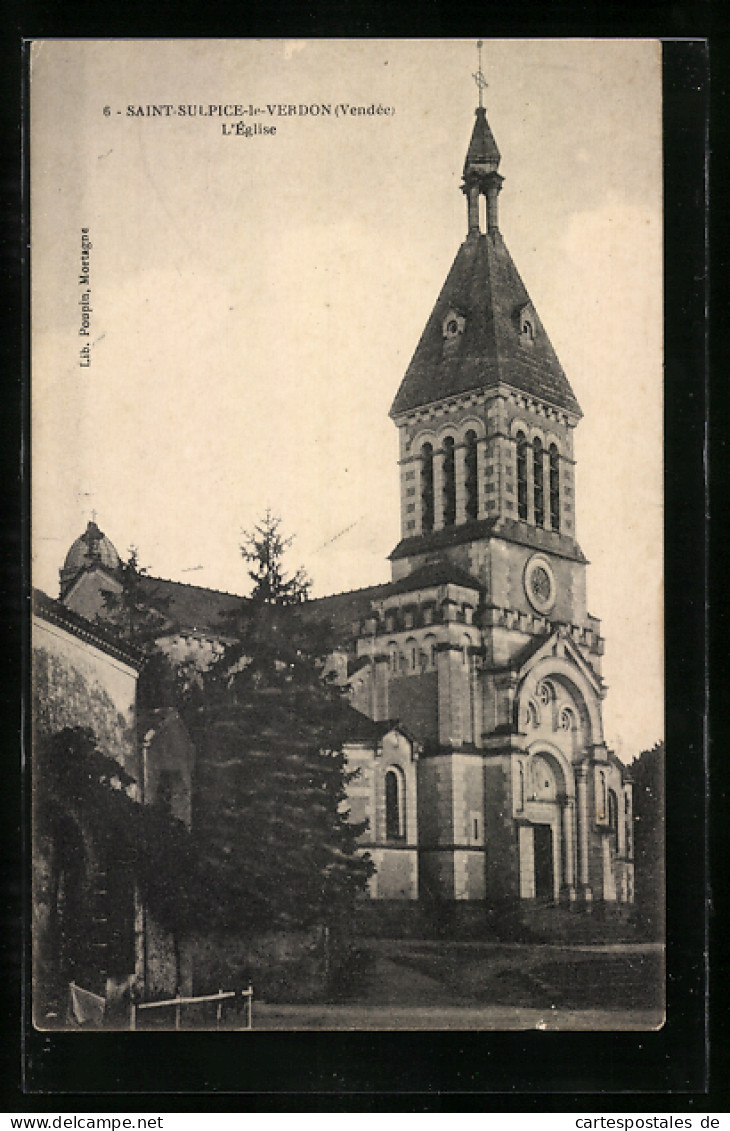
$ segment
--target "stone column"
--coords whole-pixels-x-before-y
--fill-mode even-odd
[[[460,525],[466,522],[466,446],[459,443],[455,444],[454,461],[455,498],[456,504],[455,525]]]
[[[535,519],[534,496],[534,454],[532,444],[528,435],[528,441],[526,451],[526,472],[527,494],[527,522],[534,526]],[[518,491],[517,482],[514,489]]]
[[[469,690],[471,713],[471,740],[476,746],[481,746],[481,737],[483,729],[480,692],[481,688],[479,675],[480,671],[480,652],[476,651],[469,655]]]
[[[588,767],[584,764],[577,767],[576,771],[577,787],[577,808],[579,851],[578,869],[581,892],[586,904],[590,905],[592,901],[592,894],[590,886],[589,855],[589,821],[587,787]]]
[[[434,450],[433,469],[434,493],[434,530],[438,530],[444,528],[444,455],[443,450]]]
[[[499,230],[498,219],[498,195],[501,189],[503,179],[498,173],[492,173],[486,190],[487,206],[487,229],[489,233],[495,232]]]
[[[389,657],[384,653],[377,653],[374,658],[374,721],[386,720],[389,716],[388,688],[389,672]]]
[[[563,802],[562,814],[563,828],[564,876],[564,889],[566,901],[571,905],[575,900],[576,895],[575,884],[575,851],[574,828],[574,802],[572,797],[566,797]]]
[[[486,478],[486,473],[487,457],[488,451],[486,437],[477,441],[477,519],[483,519],[488,516],[487,505]],[[492,498],[496,497],[494,493],[490,493]]]
[[[473,233],[478,234],[480,229],[479,226],[479,189],[477,184],[471,184],[466,191],[468,203],[468,228],[469,234]]]

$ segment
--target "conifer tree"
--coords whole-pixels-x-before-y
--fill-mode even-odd
[[[350,825],[345,805],[348,776],[341,748],[342,693],[323,679],[324,660],[330,650],[325,629],[302,616],[309,582],[301,568],[289,577],[283,560],[291,541],[281,535],[280,522],[269,510],[252,534],[245,534],[242,550],[253,584],[252,596],[242,605],[234,627],[236,640],[206,676],[201,690],[191,695],[186,717],[198,751],[198,797],[194,822],[204,861],[214,879],[210,915],[220,926],[262,928],[278,925],[330,922],[345,914],[373,871],[369,858],[356,853],[356,842],[365,825]]]

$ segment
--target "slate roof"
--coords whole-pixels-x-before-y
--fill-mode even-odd
[[[416,554],[439,550],[489,537],[492,533],[497,519],[493,518],[445,527],[431,533],[412,536],[401,540],[389,556],[389,560],[397,560]]]
[[[407,576],[391,583],[386,588],[386,596],[415,591],[449,583],[474,590],[481,591],[483,587],[479,581],[466,571],[447,559],[425,564]]]
[[[383,720],[375,722],[348,703],[343,703],[339,711],[340,717],[338,721],[341,728],[340,732],[343,742],[369,742],[375,744],[388,732],[398,726],[397,720]]]
[[[225,635],[231,614],[246,608],[248,599],[238,595],[160,578],[145,576],[140,582],[151,607],[160,609],[165,619],[164,632],[185,631]],[[309,600],[296,607],[304,621],[323,621],[329,624],[333,632],[336,644],[347,644],[351,643],[353,626],[369,612],[373,600],[382,595],[388,588],[387,583]]]
[[[586,559],[575,539],[562,533],[548,531],[503,517],[495,517],[447,527],[427,534],[416,535],[401,540],[388,557],[394,561],[420,554],[429,553],[492,537],[496,537],[536,549],[541,549],[564,558],[585,563]]]
[[[142,652],[131,644],[121,639],[112,628],[94,623],[50,597],[42,591],[34,588],[32,592],[32,610],[36,615],[50,624],[54,624],[87,643],[115,658],[120,659],[136,669],[141,668],[144,658]]]
[[[352,641],[353,627],[369,613],[372,601],[384,596],[389,590],[389,584],[381,584],[309,600],[299,607],[300,615],[306,620],[325,620],[332,630],[335,643],[342,646],[349,645]]]
[[[487,235],[473,233],[462,243],[413,356],[391,408],[391,417],[454,396],[503,384],[580,415],[579,405],[538,316],[531,313],[534,336],[533,342],[526,342],[520,332],[520,310],[531,301],[500,233],[494,232]],[[446,316],[453,308],[465,318],[465,326],[459,340],[444,347],[443,324]]]
[[[473,129],[464,165],[464,174],[465,178],[472,167],[489,166],[498,167],[500,160],[500,153],[486,117],[486,111],[483,106],[476,109],[476,119]]]
[[[245,607],[246,598],[237,595],[198,586],[143,575],[141,579],[142,590],[151,607],[159,609],[165,618],[165,631],[184,630],[215,634],[225,634],[227,616]]]

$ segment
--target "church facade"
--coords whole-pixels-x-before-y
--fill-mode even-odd
[[[478,901],[493,905],[561,904],[575,908],[633,902],[632,795],[626,768],[605,744],[602,721],[604,644],[599,621],[586,609],[586,560],[576,539],[574,431],[582,415],[577,401],[510,255],[499,228],[500,156],[483,107],[479,106],[462,173],[468,229],[391,407],[398,433],[402,536],[391,554],[392,580],[386,584],[310,601],[311,616],[329,619],[338,643],[331,666],[348,690],[353,722],[347,760],[360,772],[350,787],[353,818],[370,822],[362,843],[377,863],[370,894],[381,900]],[[222,647],[216,620],[237,597],[149,578],[169,602],[158,643],[176,659],[196,654],[204,664]],[[62,601],[88,617],[101,611],[100,589],[111,587],[119,558],[93,523],[69,553],[62,577]]]

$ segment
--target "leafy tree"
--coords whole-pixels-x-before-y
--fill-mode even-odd
[[[630,768],[633,784],[635,898],[638,923],[644,932],[654,938],[662,937],[664,929],[665,849],[664,836],[665,780],[665,748],[663,742],[658,742],[651,748],[642,752],[633,762]]]
[[[356,853],[356,842],[365,825],[350,825],[345,805],[348,776],[341,747],[342,700],[339,690],[322,678],[324,660],[330,650],[325,629],[302,616],[308,582],[302,569],[289,576],[282,560],[292,541],[281,536],[280,521],[267,512],[251,536],[246,535],[242,552],[255,586],[249,600],[242,603],[235,625],[236,641],[204,677],[202,688],[190,694],[186,719],[198,750],[198,790],[194,825],[204,865],[217,879],[211,917],[219,926],[256,928],[297,923],[333,922],[345,914],[373,871],[370,860]]]
[[[153,806],[142,806],[136,798],[133,779],[117,761],[99,750],[93,731],[87,727],[65,727],[54,734],[39,737],[34,748],[34,843],[46,845],[51,863],[51,932],[56,932],[47,949],[51,966],[61,963],[57,976],[62,980],[74,975],[88,988],[93,981],[100,961],[96,947],[103,943],[105,968],[124,977],[134,966],[133,943],[134,885],[160,924],[173,931],[194,925],[200,912],[193,899],[197,884],[188,882],[196,867],[192,841],[185,825]],[[51,970],[39,972],[43,980],[53,974]]]

